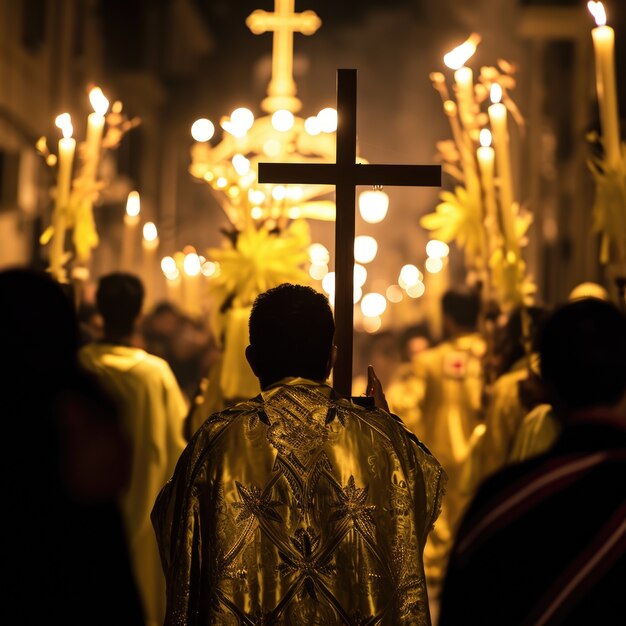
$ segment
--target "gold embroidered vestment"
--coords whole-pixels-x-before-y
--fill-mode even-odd
[[[426,537],[438,514],[445,476],[438,462],[422,448],[400,422],[381,409],[360,407],[336,395],[330,387],[302,379],[287,379],[254,398],[210,417],[200,428],[181,457],[173,477],[160,494],[152,515],[167,581],[168,604],[166,624],[430,624],[422,558]]]

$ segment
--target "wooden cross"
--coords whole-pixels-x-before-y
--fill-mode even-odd
[[[246,24],[254,34],[262,34],[269,31],[273,32],[272,75],[267,92],[268,96],[262,103],[262,108],[266,111],[271,113],[281,109],[286,109],[292,112],[297,112],[301,106],[300,100],[296,96],[296,87],[293,77],[293,33],[298,32],[308,36],[314,34],[321,25],[321,21],[315,13],[309,10],[301,13],[295,13],[295,0],[275,0],[275,12],[271,13],[263,10],[256,10],[246,19]]]
[[[357,185],[424,186],[441,186],[441,166],[428,165],[356,164],[356,109],[357,71],[353,69],[338,69],[337,74],[337,101],[338,123],[336,142],[336,164],[306,163],[259,163],[258,178],[260,183],[304,184],[334,184],[336,189],[335,266],[336,275],[335,298],[335,315],[336,329],[335,342],[338,347],[338,354],[333,376],[334,386],[341,395],[350,396],[352,383],[354,239],[355,233],[355,191]]]

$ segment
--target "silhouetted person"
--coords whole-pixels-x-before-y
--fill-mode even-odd
[[[104,322],[104,336],[101,342],[85,345],[79,352],[81,364],[96,376],[116,400],[120,407],[123,425],[132,443],[133,461],[130,483],[120,499],[136,580],[141,592],[147,624],[151,625],[162,624],[165,612],[165,583],[160,567],[158,549],[150,523],[149,515],[159,491],[171,476],[179,456],[184,448],[183,425],[187,407],[171,369],[165,361],[133,345],[136,328],[142,307],[144,292],[141,281],[132,274],[114,273],[100,278],[96,295],[96,304]]]
[[[442,599],[440,626],[466,624],[623,624],[626,613],[626,447],[626,318],[612,305],[594,298],[571,302],[552,314],[540,336],[541,375],[556,417],[562,425],[562,433],[550,452],[506,469],[490,478],[479,490],[461,526],[450,562]]]
[[[263,389],[260,395],[209,417],[196,433],[180,459],[173,478],[160,495],[152,515],[168,585],[167,624],[337,624],[341,623],[430,624],[422,560],[425,539],[438,513],[444,477],[440,466],[396,419],[378,407],[363,408],[341,397],[325,382],[335,361],[334,322],[327,298],[308,287],[284,284],[257,297],[249,320],[250,342],[245,354]],[[382,404],[382,387],[370,370],[369,391]]]
[[[130,467],[130,447],[120,427],[115,404],[89,379],[77,373],[78,326],[73,306],[58,284],[45,274],[23,269],[0,272],[0,356],[3,371],[0,383],[3,422],[2,487],[4,506],[1,557],[3,599],[0,611],[0,621],[5,624],[143,624],[140,601],[135,587],[117,498],[128,482]]]
[[[481,396],[483,385],[482,359],[486,349],[485,342],[477,330],[480,302],[478,294],[472,290],[458,288],[445,291],[441,304],[445,341],[418,354],[413,362],[417,400],[417,408],[414,419],[404,421],[441,463],[449,478],[447,491],[441,515],[432,534],[425,553],[426,574],[432,590],[436,592],[441,582],[448,554],[452,544],[452,537],[466,501],[459,488],[460,469],[467,456],[472,432],[482,418]]]

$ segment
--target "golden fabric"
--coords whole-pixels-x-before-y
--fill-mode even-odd
[[[509,458],[517,432],[527,412],[519,398],[519,383],[528,377],[528,362],[526,358],[522,358],[513,365],[510,371],[499,377],[493,385],[485,413],[485,431],[475,445],[464,469],[463,490],[471,496],[483,480],[506,464]],[[534,356],[531,360],[533,368],[538,367],[538,357]]]
[[[482,358],[485,351],[485,342],[478,333],[470,333],[453,338],[418,354],[413,365],[413,376],[405,376],[403,384],[407,392],[407,397],[417,404],[415,409],[408,406],[406,400],[398,401],[399,394],[393,387],[390,396],[390,405],[440,462],[449,477],[447,492],[441,515],[425,547],[424,560],[426,573],[430,587],[436,588],[442,581],[455,530],[463,510],[467,503],[467,497],[460,491],[459,478],[460,470],[468,454],[470,439],[475,427],[482,419],[481,399],[483,384]]]
[[[434,454],[449,474],[465,459],[469,439],[476,425],[482,420],[481,399],[483,385],[482,360],[485,350],[485,342],[479,334],[474,333],[459,336],[420,353],[415,360],[415,377],[423,382],[423,394],[419,402],[419,417],[417,423],[407,424]]]
[[[133,463],[130,483],[122,498],[121,506],[134,573],[142,598],[146,623],[150,626],[162,625],[165,612],[165,581],[159,566],[159,552],[150,523],[150,511],[160,490],[173,473],[177,460],[184,449],[183,424],[187,411],[187,406],[173,373],[167,362],[138,348],[127,346],[95,343],[84,346],[78,355],[82,366],[95,374],[119,404],[123,424],[133,445]]]
[[[338,397],[330,387],[302,379],[287,379],[252,399],[212,416],[205,422],[182,455],[174,475],[157,500],[152,516],[167,582],[167,625],[223,624],[430,624],[422,560],[423,546],[439,510],[446,475],[436,460],[418,445],[401,423],[380,409],[360,407]]]
[[[560,426],[553,414],[551,406],[547,404],[540,404],[525,416],[515,436],[511,452],[509,456],[509,462],[517,462],[531,458],[547,451],[553,444],[560,433]]]

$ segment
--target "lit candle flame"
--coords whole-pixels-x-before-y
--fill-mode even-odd
[[[489,129],[481,129],[479,137],[480,143],[482,147],[487,147],[491,146],[492,140],[492,135]]]
[[[476,33],[472,33],[465,42],[455,48],[444,56],[444,64],[451,69],[456,70],[460,69],[472,57],[476,50],[477,46],[481,40],[481,36]]]
[[[95,87],[90,90],[89,94],[89,98],[92,106],[97,115],[104,116],[108,109],[109,105],[109,101],[104,95],[102,91],[99,87]]]
[[[140,194],[136,191],[131,191],[128,195],[126,207],[126,211],[127,215],[131,217],[135,217],[139,215],[140,211]]]
[[[496,104],[500,102],[503,94],[501,86],[497,83],[493,83],[491,87],[490,94],[490,98],[492,103]]]
[[[602,26],[606,25],[606,12],[602,2],[590,0],[587,5],[589,11],[594,18],[597,26]]]
[[[73,133],[73,127],[71,121],[71,117],[69,113],[64,113],[57,116],[55,120],[56,125],[62,132],[64,138],[70,138]]]
[[[143,238],[148,242],[152,242],[156,240],[158,236],[156,225],[152,222],[146,222],[143,227]]]
[[[161,268],[163,272],[166,276],[176,274],[177,272],[177,267],[176,262],[174,258],[170,256],[165,256],[161,261]]]

